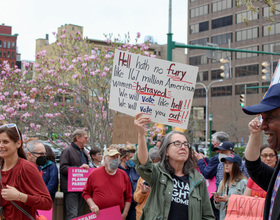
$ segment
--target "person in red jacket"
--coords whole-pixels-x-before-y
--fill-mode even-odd
[[[126,219],[131,203],[132,197],[132,193],[131,184],[126,172],[118,168],[120,161],[120,154],[116,148],[110,147],[105,150],[104,154],[104,158],[105,166],[100,167],[93,170],[89,176],[82,195],[88,204],[91,211],[98,215],[99,210],[119,205],[120,209],[122,213],[122,218]]]
[[[36,166],[32,162],[27,161],[22,147],[23,143],[20,131],[15,124],[5,124],[0,127],[0,158],[1,176],[0,180],[1,196],[1,205],[2,211],[0,219],[12,220],[16,219],[27,220],[31,219],[14,205],[16,205],[23,209],[35,219],[37,209],[44,210],[51,210],[53,203],[47,188]]]

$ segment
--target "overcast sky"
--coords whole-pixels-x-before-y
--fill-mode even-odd
[[[119,33],[123,37],[125,33],[129,32],[133,40],[137,32],[141,32],[141,37],[140,42],[143,42],[145,36],[150,35],[154,37],[154,40],[160,44],[166,44],[167,40],[168,24],[168,14],[169,0],[88,0],[79,0],[81,1],[68,0],[1,0],[1,5],[0,22],[12,27],[12,34],[19,34],[17,42],[19,52],[22,60],[34,60],[35,56],[35,40],[39,38],[45,38],[45,34],[49,34],[51,43],[55,40],[51,32],[57,32],[57,28],[65,24],[74,24],[84,27],[84,36],[94,39],[106,40],[103,34],[113,33],[116,37]],[[172,7],[172,26],[173,40],[177,42],[187,43],[187,0],[173,0]]]

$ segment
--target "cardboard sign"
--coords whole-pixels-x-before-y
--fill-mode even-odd
[[[74,220],[93,220],[91,219],[100,220],[122,220],[122,218],[120,208],[119,206],[115,206],[113,207],[112,207],[100,210],[98,215],[94,214],[96,213],[92,213],[85,215],[81,216],[77,218],[71,219]]]
[[[136,113],[141,112],[144,114],[149,115],[153,122],[160,123],[172,126],[186,129],[187,128],[192,102],[197,77],[198,67],[167,61],[149,57],[131,53],[125,51],[115,50],[114,62],[112,75],[110,97],[109,108],[134,117]]]
[[[53,208],[51,208],[51,209],[47,211],[45,210],[37,210],[39,215],[42,215],[46,217],[47,219],[48,220],[52,220]]]
[[[242,195],[236,195],[232,194],[230,197],[227,210],[227,214],[225,218],[225,220],[234,220],[238,219],[251,220],[263,220],[264,206],[265,199],[263,198],[246,196]]]
[[[79,192],[83,191],[84,187],[91,172],[94,168],[90,168],[87,170],[82,168],[76,167],[69,167],[68,170],[68,191],[71,192]]]
[[[138,134],[136,128],[134,124],[134,118],[130,116],[116,116],[114,117],[113,126],[113,131],[112,144],[125,144],[127,141],[132,144],[137,144],[138,142]]]

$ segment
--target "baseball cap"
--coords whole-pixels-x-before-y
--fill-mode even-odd
[[[280,83],[279,83],[272,85],[268,90],[261,102],[260,104],[244,107],[242,108],[244,112],[245,113],[249,115],[256,115],[261,113],[264,112],[270,111],[280,107]]]
[[[242,159],[236,154],[230,154],[226,157],[221,158],[221,162],[225,162],[227,159],[227,161],[239,164],[240,167],[242,163]]]
[[[104,157],[107,156],[113,156],[118,154],[119,155],[120,155],[119,151],[115,148],[114,147],[110,147],[106,149],[104,153]]]
[[[231,142],[227,141],[223,141],[225,142],[221,142],[217,148],[216,146],[216,151],[217,149],[222,150],[227,150],[234,151],[234,146]]]

